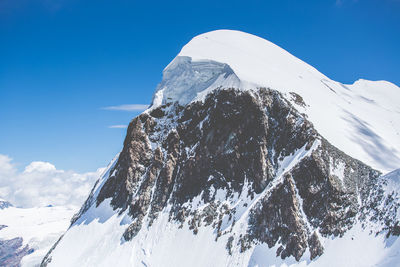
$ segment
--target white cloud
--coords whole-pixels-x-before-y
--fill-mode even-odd
[[[142,104],[126,104],[124,105],[113,106],[105,107],[102,109],[109,110],[126,111],[141,111],[146,110],[149,106],[150,105]]]
[[[127,128],[127,125],[112,125],[107,128],[112,128],[123,129]]]
[[[26,166],[24,172],[24,173],[39,172],[55,172],[56,170],[55,166],[47,162],[35,161]]]
[[[13,173],[14,169],[14,167],[11,162],[12,160],[12,159],[5,155],[0,154],[0,178],[3,173],[5,175]]]
[[[0,197],[9,201],[15,206],[28,207],[45,206],[50,205],[59,206],[57,205],[76,207],[81,206],[88,195],[92,187],[99,176],[100,176],[104,169],[103,167],[94,172],[78,173],[71,171],[58,170],[55,166],[47,162],[35,161],[26,166],[24,171],[18,171],[13,163],[11,158],[5,155],[0,155]]]

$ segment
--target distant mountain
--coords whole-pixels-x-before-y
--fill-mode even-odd
[[[26,208],[16,208],[8,205],[7,208],[0,209],[0,266],[38,266],[47,252],[58,239],[61,234],[67,229],[74,211],[68,208],[60,207]],[[0,203],[9,203],[3,200]]]
[[[5,209],[13,206],[11,203],[2,199],[0,199],[0,209]]]
[[[388,82],[360,80],[349,86],[334,81],[270,42],[242,32],[222,30],[199,35],[189,42],[163,72],[163,78],[154,95],[152,106],[130,122],[122,152],[112,161],[106,172],[97,182],[79,213],[74,216],[71,226],[44,258],[41,266],[109,266],[115,264],[122,266],[321,266],[386,266],[395,266],[400,260],[400,227],[399,170],[382,176],[382,172],[400,167],[400,88]]]
[[[30,250],[28,245],[23,246],[23,241],[21,237],[17,237],[9,240],[4,240],[0,239],[0,265],[3,266],[20,266],[20,262],[23,257],[33,252],[31,248]]]

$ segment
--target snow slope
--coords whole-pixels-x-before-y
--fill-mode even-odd
[[[377,237],[369,234],[368,230],[362,230],[360,224],[356,226],[341,238],[323,240],[327,250],[321,257],[311,262],[304,256],[299,263],[292,258],[283,260],[275,255],[277,247],[271,249],[265,244],[261,244],[243,253],[236,253],[229,255],[225,246],[228,236],[222,236],[219,242],[215,242],[215,237],[212,227],[201,227],[197,236],[193,234],[186,224],[181,228],[176,224],[168,222],[168,216],[165,212],[156,221],[148,231],[141,231],[133,242],[121,242],[120,238],[124,230],[123,216],[119,217],[115,214],[104,222],[96,220],[77,225],[70,230],[53,254],[53,259],[49,266],[109,266],[115,264],[122,266],[212,266],[247,266],[251,267],[282,266],[345,266],[395,266],[399,259],[400,241],[394,238],[385,241],[382,235]],[[100,209],[107,209],[106,205],[102,205]]]
[[[292,55],[283,49],[268,41],[253,35],[237,31],[227,30],[219,30],[200,35],[192,39],[166,68],[163,74],[163,80],[158,87],[153,100],[153,108],[165,102],[178,101],[183,105],[203,98],[205,94],[218,87],[232,87],[244,89],[249,89],[259,87],[269,87],[283,93],[302,112],[306,114],[319,132],[323,136],[334,145],[346,153],[383,172],[387,172],[400,167],[400,88],[392,83],[384,81],[377,81],[359,80],[349,86],[330,79],[311,66]],[[303,98],[305,106],[297,104],[290,92],[295,92]],[[193,79],[198,82],[193,86]]]
[[[183,266],[237,266],[260,267],[274,266],[289,267],[315,267],[319,266],[330,267],[340,266],[349,267],[383,266],[381,267],[398,266],[400,246],[400,238],[391,236],[388,240],[382,235],[371,234],[375,229],[368,226],[364,229],[359,222],[341,238],[322,238],[322,242],[325,248],[324,254],[310,262],[308,251],[298,262],[292,257],[283,260],[276,256],[277,245],[271,249],[265,244],[259,244],[241,253],[238,248],[232,250],[231,256],[225,246],[228,240],[228,235],[223,235],[215,242],[215,230],[211,225],[199,227],[199,232],[195,236],[186,223],[182,225],[169,221],[168,209],[164,210],[156,220],[151,227],[143,227],[133,240],[126,242],[121,237],[126,227],[131,221],[126,212],[120,215],[111,209],[109,198],[98,207],[92,206],[68,231],[52,253],[52,260],[48,266],[108,266],[116,264],[120,266]],[[229,224],[225,227],[238,236],[245,233],[247,226],[246,216],[247,207],[243,203],[255,203],[269,189],[252,199],[246,193],[249,186],[245,186],[241,194],[227,199],[225,191],[219,192],[221,202],[243,210],[233,226]],[[298,153],[285,159],[282,165],[282,173],[288,171],[300,158],[308,156],[302,148]],[[193,201],[193,208],[200,210],[207,206],[198,196]],[[400,180],[400,170],[386,177],[391,180]]]
[[[29,208],[20,208],[11,207],[4,209],[0,209],[0,225],[6,225],[6,227],[0,230],[0,239],[7,240],[19,237],[23,238],[23,246],[27,245],[35,251],[22,259],[21,266],[37,266],[50,248],[67,229],[70,223],[70,220],[76,210],[74,209],[63,207],[51,207]]]

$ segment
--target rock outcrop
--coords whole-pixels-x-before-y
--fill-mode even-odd
[[[22,238],[19,237],[7,240],[0,240],[0,266],[15,267],[20,266],[21,259],[25,256],[33,252],[33,249],[30,249],[28,245],[23,246]]]

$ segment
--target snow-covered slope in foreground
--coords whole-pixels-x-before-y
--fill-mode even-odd
[[[326,267],[335,267],[374,266],[387,267],[398,266],[400,246],[400,241],[397,237],[386,240],[381,236],[370,235],[367,229],[362,229],[360,225],[356,225],[340,239],[324,239],[323,241],[326,251],[320,258],[311,262],[304,258],[298,263],[292,258],[283,260],[275,255],[278,247],[268,248],[267,244],[261,244],[254,249],[241,253],[235,253],[229,255],[225,246],[227,240],[226,236],[222,236],[220,240],[216,243],[212,227],[201,227],[197,236],[186,225],[180,229],[179,225],[168,222],[168,214],[164,213],[152,226],[148,232],[140,232],[137,238],[141,242],[122,242],[120,238],[124,230],[124,222],[115,214],[103,222],[96,220],[73,227],[54,252],[52,263],[48,266],[110,266],[114,265],[121,266],[172,266],[176,267],[183,266],[203,267],[208,266],[233,266],[266,267],[270,266],[315,267],[321,266]],[[100,208],[107,213],[108,203],[104,203]]]
[[[310,262],[308,252],[297,262],[293,257],[282,259],[276,255],[279,245],[269,248],[267,244],[263,243],[241,252],[237,249],[232,249],[229,253],[229,235],[222,235],[216,240],[216,232],[212,225],[205,225],[199,226],[197,234],[193,234],[193,230],[186,223],[181,225],[170,221],[168,209],[163,211],[150,227],[144,227],[133,240],[128,242],[121,238],[128,224],[132,222],[127,212],[119,215],[110,207],[110,201],[106,200],[96,208],[92,206],[68,231],[52,253],[52,258],[48,266],[110,266],[114,265],[123,266],[139,266],[148,267],[169,266],[173,267],[186,266],[200,267],[209,266],[215,266],[282,267],[335,267],[339,266],[348,267],[367,267],[371,266],[388,267],[399,266],[400,258],[400,238],[391,235],[387,240],[384,235],[370,234],[376,231],[373,224],[369,226],[362,226],[362,222],[358,222],[340,238],[328,237],[319,237],[324,248],[324,254]],[[241,214],[236,224],[223,226],[226,230],[236,234],[245,234],[246,223],[246,209],[243,203],[257,203],[258,195],[253,202],[245,193],[249,188],[245,187],[240,197],[226,198],[226,192],[221,191],[217,192],[217,198],[223,202],[234,206]],[[385,189],[386,195],[395,192],[395,198],[399,201],[399,192],[400,169],[383,177],[383,181],[387,181]],[[193,200],[195,210],[204,210],[208,207],[199,197]],[[295,161],[300,160],[296,154]],[[225,219],[223,224],[228,223]]]
[[[153,106],[157,106],[163,103],[177,101],[183,104],[200,99],[208,92],[220,86],[248,89],[260,86],[280,91],[302,112],[306,113],[315,126],[319,133],[339,149],[373,167],[384,172],[390,171],[400,166],[400,88],[392,83],[384,81],[377,81],[359,80],[350,85],[343,84],[330,79],[311,66],[272,43],[256,36],[238,31],[226,30],[219,30],[200,35],[194,38],[185,46],[174,60],[165,68],[163,80],[159,86],[153,100]],[[295,92],[302,97],[305,104],[296,105],[295,97],[289,92]]]
[[[44,256],[51,247],[67,229],[70,223],[70,220],[76,210],[74,209],[62,207],[21,208],[9,207],[4,209],[0,209],[0,225],[4,225],[0,229],[0,241],[11,240],[17,238],[22,238],[22,243],[20,247],[8,251],[11,254],[0,255],[2,259],[8,255],[7,264],[4,262],[5,266],[15,266],[13,265],[7,265],[11,262],[18,262],[22,256],[21,266],[38,266]],[[19,251],[21,251],[27,246],[25,253],[21,256]],[[5,253],[7,252],[5,248],[0,248],[0,250]],[[15,261],[9,261],[11,257],[16,257]]]

